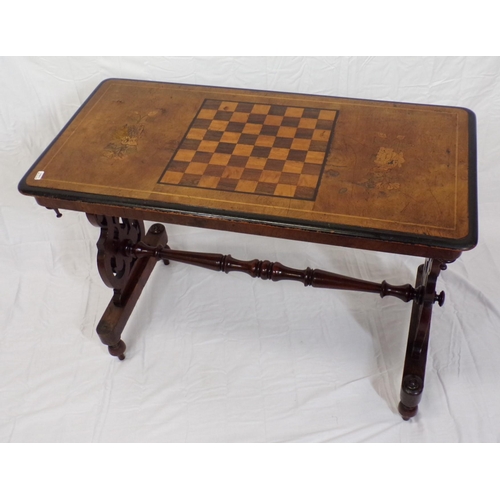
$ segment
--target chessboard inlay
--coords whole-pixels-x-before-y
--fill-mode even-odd
[[[159,182],[165,184],[251,194],[283,197],[306,200],[315,200],[333,131],[337,110],[206,99],[201,107],[174,155],[168,164]]]

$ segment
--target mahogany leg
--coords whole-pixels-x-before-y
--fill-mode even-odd
[[[126,346],[121,337],[122,332],[157,261],[155,257],[147,257],[133,258],[124,256],[116,250],[132,242],[137,243],[141,241],[148,245],[164,247],[167,243],[167,232],[162,224],[154,224],[143,238],[144,229],[143,222],[104,216],[88,216],[92,224],[101,227],[101,236],[97,244],[98,250],[98,267],[102,278],[106,285],[114,289],[114,295],[96,328],[100,339],[108,348],[109,353],[121,360],[125,359],[125,352]]]
[[[415,301],[412,308],[405,362],[403,371],[402,384],[398,409],[403,419],[407,420],[416,415],[423,391],[431,320],[433,304],[437,301],[442,306],[444,302],[444,292],[438,295],[436,293],[436,282],[441,269],[446,269],[446,265],[434,259],[427,259],[425,264],[418,267],[415,289],[421,290],[421,298]]]

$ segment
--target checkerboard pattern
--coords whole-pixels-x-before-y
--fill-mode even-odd
[[[321,109],[206,99],[162,176],[159,183],[166,184],[307,200],[315,199],[333,129],[337,111]]]

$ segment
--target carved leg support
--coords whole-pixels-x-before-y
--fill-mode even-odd
[[[91,223],[101,228],[101,236],[98,242],[98,269],[106,285],[114,289],[114,296],[98,325],[97,330],[102,342],[108,346],[111,355],[124,359],[125,345],[121,338],[121,334],[132,311],[157,261],[162,260],[166,265],[171,260],[227,273],[234,271],[246,273],[251,277],[274,281],[289,280],[302,282],[306,286],[377,293],[382,297],[393,296],[405,302],[413,301],[413,305],[401,391],[401,401],[398,408],[403,418],[407,420],[416,414],[424,386],[425,369],[433,302],[444,303],[444,292],[436,294],[436,282],[441,269],[447,269],[444,263],[430,258],[418,269],[415,287],[409,285],[393,286],[384,281],[380,283],[365,281],[311,268],[298,270],[265,260],[240,261],[228,255],[203,253],[171,250],[167,245],[167,235],[163,225],[155,223],[144,237],[144,224],[139,221],[103,216],[88,216]]]
[[[155,258],[143,257],[139,258],[126,256],[123,251],[123,246],[132,243],[142,241],[146,244],[154,246],[158,245],[165,246],[167,242],[167,234],[163,225],[159,224],[153,225],[144,237],[144,227],[143,222],[112,217],[88,215],[91,223],[101,228],[101,235],[97,244],[98,250],[98,269],[105,284],[114,289],[114,294],[97,327],[97,332],[102,342],[107,345],[110,354],[117,357],[121,360],[125,359],[125,353],[126,346],[120,336],[157,261]]]
[[[404,420],[408,420],[418,412],[418,405],[421,399],[424,386],[425,372],[433,303],[437,301],[441,307],[444,302],[444,292],[436,294],[436,282],[441,270],[446,269],[446,264],[433,259],[427,259],[424,265],[418,267],[416,282],[416,288],[423,290],[421,299],[414,302],[412,310],[407,347],[401,387],[400,401],[398,409]]]

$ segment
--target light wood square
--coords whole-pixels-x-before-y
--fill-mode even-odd
[[[295,193],[296,187],[297,186],[291,185],[278,184],[276,187],[274,194],[278,196],[293,197]]]
[[[237,191],[251,193],[255,192],[255,189],[258,183],[257,181],[245,180],[240,180],[237,185],[235,189],[235,191]]]

